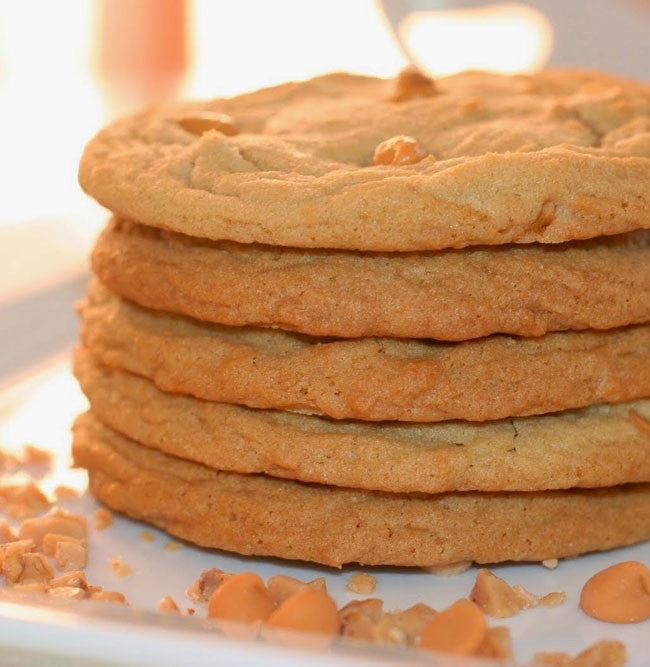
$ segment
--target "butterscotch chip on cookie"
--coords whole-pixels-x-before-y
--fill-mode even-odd
[[[500,333],[532,337],[559,330],[605,329],[650,321],[650,232],[639,232],[614,237],[552,246],[534,245],[426,253],[386,254],[301,249],[213,242],[113,220],[99,237],[92,256],[94,272],[109,289],[146,307],[187,315],[205,321],[234,326],[270,326],[317,336],[423,338],[457,341]]]
[[[646,122],[650,112],[650,86],[609,75],[573,70],[553,70],[527,75],[511,76],[469,71],[432,82],[413,73],[396,81],[334,73],[299,83],[289,83],[233,98],[152,108],[107,127],[92,140],[84,152],[79,174],[82,187],[106,207],[130,219],[199,237],[300,247],[395,251],[433,250],[483,244],[562,242],[650,227],[650,140]],[[399,135],[411,136],[431,156],[413,164],[372,166],[372,154],[380,143]]]
[[[85,300],[79,308],[82,319],[82,342],[101,363],[150,378],[165,392],[190,394],[205,400],[326,415],[339,419],[426,421],[430,422],[457,419],[477,421],[529,414],[545,413],[607,402],[621,402],[650,395],[650,324],[614,330],[555,333],[539,338],[521,339],[499,336],[456,344],[382,338],[343,340],[311,338],[279,330],[218,326],[143,308],[116,296],[94,279]]]
[[[92,492],[103,502],[118,511],[152,523],[178,537],[204,546],[244,553],[313,561],[337,567],[348,562],[418,566],[439,565],[470,559],[480,563],[507,560],[543,560],[634,543],[650,537],[650,484],[632,484],[614,488],[527,493],[453,493],[433,495],[391,494],[304,484],[270,477],[220,472],[143,447],[102,425],[88,413],[76,421],[73,450],[76,463],[88,469]]]
[[[484,423],[444,422],[439,424],[338,422],[318,417],[252,409],[163,393],[149,380],[98,364],[84,348],[78,349],[74,370],[91,404],[93,413],[111,428],[144,445],[184,459],[190,459],[216,469],[247,473],[262,473],[301,481],[394,492],[495,491],[531,491],[558,488],[605,486],[650,480],[650,439],[630,417],[630,409],[650,416],[650,399],[617,405],[596,406],[568,412]]]

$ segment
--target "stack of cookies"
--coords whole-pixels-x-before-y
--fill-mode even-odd
[[[91,490],[104,504],[197,544],[243,553],[307,560],[336,566],[347,563],[429,566],[466,561],[541,560],[606,549],[650,538],[650,236],[650,143],[650,86],[601,74],[562,70],[517,77],[470,72],[434,81],[409,69],[394,81],[336,74],[227,99],[150,109],[100,131],[85,150],[79,176],[84,189],[114,213],[92,253],[95,276],[81,309],[82,337],[74,368],[91,407],[74,425],[74,458],[89,471]]]

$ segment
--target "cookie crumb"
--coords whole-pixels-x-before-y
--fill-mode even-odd
[[[79,540],[84,539],[87,535],[86,520],[82,517],[77,516],[64,511],[59,508],[53,508],[49,513],[42,517],[24,520],[19,530],[19,535],[21,539],[33,539],[37,547],[41,549],[45,535],[50,534],[73,537]]]
[[[548,559],[541,561],[542,566],[548,569],[556,569],[558,566],[559,562],[557,558],[552,558],[554,559]]]
[[[202,572],[198,578],[185,592],[191,600],[196,603],[206,603],[221,584],[232,575],[228,574],[217,568],[212,568]]]
[[[325,581],[323,577],[318,578],[306,583],[292,577],[284,575],[274,575],[267,580],[267,588],[269,593],[277,605],[281,604],[290,597],[302,589],[307,587],[327,593]]]
[[[627,661],[627,653],[625,645],[621,642],[616,640],[601,640],[583,651],[572,659],[566,652],[537,652],[534,657],[535,662],[544,665],[550,665],[554,667],[623,667]]]
[[[164,549],[171,552],[180,550],[184,548],[184,546],[182,543],[175,541],[169,541],[164,545]]]
[[[145,542],[152,542],[154,539],[154,534],[148,531],[142,531],[140,535],[140,539]]]
[[[85,546],[77,542],[65,541],[60,541],[56,543],[54,554],[54,559],[56,567],[61,571],[77,571],[83,569],[87,563],[87,550]]]
[[[186,608],[185,613],[185,615],[191,616],[195,614],[196,610],[193,608]]]
[[[505,618],[513,616],[522,610],[536,607],[541,605],[548,606],[556,606],[562,603],[566,596],[563,592],[552,593],[540,598],[519,585],[511,586],[505,581],[486,569],[482,568],[478,572],[475,584],[471,592],[470,598],[488,615],[497,618]]]
[[[100,508],[95,511],[94,517],[94,526],[96,530],[100,531],[104,530],[109,527],[113,524],[113,518],[112,514],[108,509],[104,508]]]
[[[8,542],[12,542],[18,540],[17,536],[14,531],[4,519],[0,521],[0,544],[4,544]]]
[[[30,583],[47,583],[54,578],[54,571],[46,556],[40,553],[27,552],[22,555],[22,562],[23,568],[18,580],[23,584]]]
[[[171,596],[165,596],[159,601],[158,606],[158,611],[162,613],[180,613],[180,610],[177,604]]]
[[[90,592],[90,599],[100,601],[106,602],[114,604],[128,605],[129,604],[125,597],[122,593],[111,591],[105,591],[101,590],[95,591]]]
[[[474,561],[468,560],[441,566],[431,566],[423,568],[424,571],[437,576],[454,576],[462,574],[471,568]]]
[[[0,506],[4,506],[5,512],[14,519],[21,520],[32,517],[50,508],[51,504],[46,497],[32,479],[27,482],[22,484],[12,484],[0,486]]]
[[[130,567],[123,562],[120,558],[115,557],[109,559],[110,568],[116,576],[122,578],[131,575],[132,571]]]
[[[376,585],[376,578],[370,574],[362,573],[356,573],[351,575],[345,589],[360,595],[370,595],[375,591]]]
[[[49,451],[41,449],[31,444],[24,444],[21,462],[27,465],[51,465],[53,457],[52,453]]]
[[[67,486],[63,485],[59,485],[54,489],[54,493],[57,499],[58,500],[68,498],[78,498],[80,494],[77,490]]]

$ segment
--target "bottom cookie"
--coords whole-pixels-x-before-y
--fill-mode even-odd
[[[98,499],[116,510],[151,523],[176,536],[204,546],[246,554],[304,560],[335,566],[353,562],[369,565],[430,566],[472,560],[481,563],[559,558],[630,544],[650,538],[650,484],[637,484],[605,489],[517,493],[392,494],[308,484],[263,476],[221,472],[143,447],[107,428],[88,412],[75,423],[73,452],[76,464],[88,469],[91,489]]]

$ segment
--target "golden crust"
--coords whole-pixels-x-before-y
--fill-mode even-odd
[[[514,246],[431,253],[387,254],[304,250],[206,241],[125,222],[112,221],[100,237],[93,253],[93,269],[109,289],[146,307],[189,315],[198,319],[235,326],[270,326],[318,336],[357,337],[376,336],[462,340],[501,333],[535,337],[554,330],[604,329],[650,321],[650,231],[553,246]]]
[[[650,395],[650,324],[603,332],[553,333],[537,339],[515,339],[499,336],[456,344],[380,338],[352,340],[315,339],[278,330],[226,327],[141,308],[114,295],[94,279],[81,309],[81,339],[88,350],[103,364],[150,378],[163,391],[188,394],[211,401],[324,415],[340,419],[420,421],[433,422],[454,419],[477,421],[558,411],[599,403],[616,403]]]
[[[384,423],[336,422],[317,417],[245,408],[160,392],[150,380],[98,365],[82,347],[76,354],[75,372],[91,404],[93,414],[111,428],[144,445],[184,459],[192,460],[216,469],[247,473],[263,473],[279,477],[340,486],[397,492],[496,491],[530,491],[576,487],[608,486],[650,480],[650,435],[639,428],[630,411],[650,419],[650,399],[613,406],[602,406],[555,414],[485,423],[451,422],[433,425]]]
[[[76,464],[89,469],[90,487],[98,499],[116,510],[149,522],[178,537],[200,545],[247,554],[305,560],[335,566],[350,562],[374,565],[436,566],[470,560],[480,563],[510,560],[541,560],[565,557],[629,544],[650,538],[650,485],[644,484],[597,490],[576,490],[526,494],[502,493],[488,494],[476,493],[429,495],[399,495],[311,485],[261,476],[219,472],[142,447],[101,425],[88,413],[76,420],[73,450]]]
[[[471,71],[436,81],[436,95],[399,102],[392,100],[394,82],[342,74],[328,75],[300,83],[291,83],[230,99],[152,108],[107,127],[89,143],[81,161],[79,176],[83,188],[105,206],[126,218],[200,237],[276,245],[392,251],[457,248],[470,245],[539,242],[554,243],[650,228],[650,86],[594,72],[550,71],[529,75],[507,76]],[[370,164],[375,146],[396,135],[411,135],[432,155],[414,165],[377,167]],[[232,137],[213,130],[198,136],[187,131],[177,120],[208,110],[230,114],[239,133]]]

